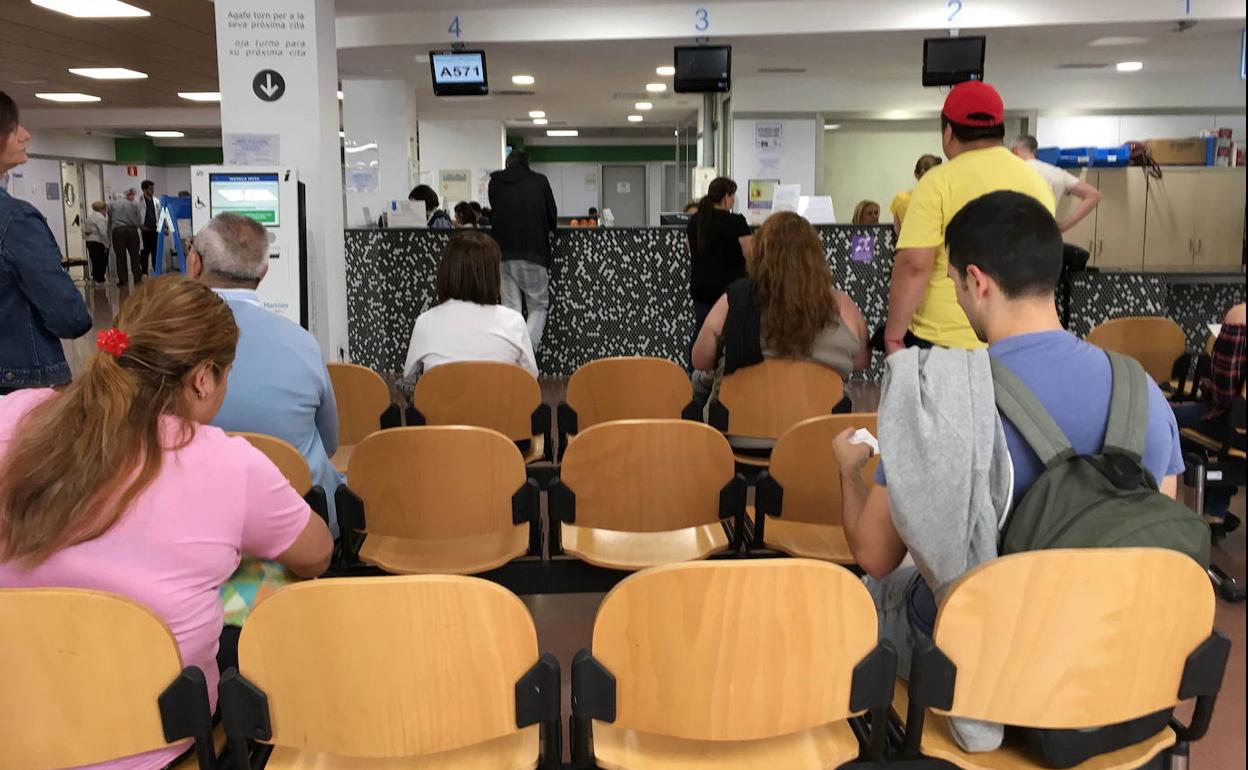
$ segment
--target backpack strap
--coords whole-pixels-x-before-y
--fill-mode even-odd
[[[1067,460],[1077,455],[1064,432],[1030,390],[1007,366],[995,357],[990,357],[996,404],[1001,414],[1009,420],[1035,453],[1046,468]]]
[[[1126,455],[1136,462],[1141,462],[1145,448],[1149,418],[1149,399],[1148,376],[1136,360],[1107,350],[1112,372],[1112,391],[1103,452],[1115,452]]]

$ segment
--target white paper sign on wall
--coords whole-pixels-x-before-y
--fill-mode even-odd
[[[617,182],[616,189],[616,193],[622,195],[626,195],[631,194],[631,182]]]

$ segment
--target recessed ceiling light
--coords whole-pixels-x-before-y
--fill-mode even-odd
[[[339,131],[338,134],[340,138],[345,138],[346,136],[345,131]]]
[[[183,99],[198,102],[221,102],[221,92],[178,92],[178,96]]]
[[[1134,72],[1142,70],[1143,67],[1143,63],[1138,61],[1128,61],[1124,62],[1120,62],[1115,65],[1118,72]]]
[[[639,102],[635,104],[635,109],[642,111],[647,111],[653,109],[653,104],[650,102]]]
[[[841,124],[826,124],[824,127],[825,130],[836,130],[841,128]]]
[[[32,4],[57,12],[79,18],[110,18],[133,17],[147,17],[151,15],[148,11],[128,4],[119,0],[31,0]]]
[[[523,86],[532,85],[536,82],[534,76],[525,74],[513,75],[511,79],[513,84]]]
[[[544,126],[548,124],[548,119],[539,117],[533,119],[533,124],[539,126]]]
[[[673,76],[675,73],[675,66],[660,66],[656,68],[656,74],[663,76]]]
[[[579,131],[574,129],[550,129],[545,132],[548,137],[575,137],[579,136]]]
[[[152,138],[182,138],[185,136],[184,132],[173,130],[150,130],[145,131],[145,135]]]
[[[100,97],[81,93],[74,92],[72,93],[35,93],[36,97],[42,99],[55,102],[70,103],[76,103],[97,102],[101,101]]]
[[[342,90],[337,90],[336,95],[338,100],[340,101],[344,100],[344,94]]]
[[[643,121],[643,116],[635,114],[627,116],[627,121],[635,123]]]
[[[103,80],[118,79],[144,79],[149,76],[145,73],[121,67],[103,67],[99,68],[70,68],[69,73],[90,78]]]
[[[1088,47],[1114,47],[1143,44],[1149,41],[1149,37],[1133,36],[1108,36],[1095,39],[1088,43]]]
[[[546,113],[541,110],[533,110],[528,112],[528,116],[533,119],[546,118]]]
[[[650,83],[646,85],[646,90],[651,93],[658,93],[663,92],[667,90],[667,85],[663,83]]]

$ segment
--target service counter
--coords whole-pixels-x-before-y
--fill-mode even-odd
[[[555,236],[551,269],[551,307],[542,344],[536,355],[544,375],[567,376],[587,361],[610,356],[658,356],[684,363],[693,317],[688,293],[689,267],[684,227],[561,228]],[[435,266],[452,232],[417,229],[352,229],[345,232],[349,340],[353,361],[382,372],[400,373],[415,318],[435,302]],[[1168,315],[1183,324],[1192,349],[1203,348],[1208,323],[1218,323],[1228,307],[1244,298],[1244,274],[1105,273],[1074,276],[1070,301],[1070,326],[1081,335],[1103,320],[1129,315]],[[863,310],[870,330],[884,322],[895,240],[891,226],[818,226],[828,261],[839,283]],[[881,374],[881,357],[876,353],[871,369],[859,375],[872,380]]]

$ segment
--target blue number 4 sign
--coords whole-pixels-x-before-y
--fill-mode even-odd
[[[461,28],[459,16],[455,16],[447,30],[450,34],[454,35],[457,39],[461,37]]]

